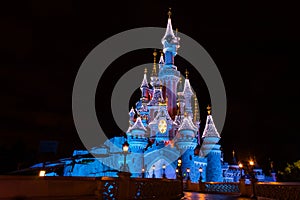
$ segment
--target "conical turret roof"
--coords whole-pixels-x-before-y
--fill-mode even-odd
[[[183,119],[181,124],[178,130],[178,131],[185,130],[190,130],[197,131],[198,128],[195,126],[191,119],[187,116],[185,116],[184,119]]]
[[[133,130],[142,130],[146,131],[146,129],[142,122],[140,117],[139,116],[136,120],[136,121],[132,127],[131,126],[130,131]]]
[[[203,134],[202,138],[207,137],[212,137],[221,138],[220,135],[217,130],[213,121],[212,115],[208,114],[207,117],[205,128],[203,132]]]
[[[185,80],[183,92],[184,95],[191,95],[192,96],[193,95],[193,91],[192,91],[190,83],[188,78],[185,79]]]

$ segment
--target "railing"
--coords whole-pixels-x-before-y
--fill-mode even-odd
[[[274,199],[284,199],[282,200],[289,199],[300,199],[300,183],[295,183],[291,182],[287,183],[279,182],[272,182],[268,183],[256,183],[255,186],[255,196],[260,197],[262,197]]]
[[[206,192],[223,193],[239,193],[239,183],[235,183],[211,182],[202,183],[204,184],[204,191]]]
[[[119,178],[114,178],[104,177],[99,181],[98,188],[96,192],[98,199],[112,200],[121,199],[180,199],[182,197],[181,184],[180,180],[157,179],[141,178],[130,178],[130,173],[119,173]]]
[[[181,193],[180,192],[181,188],[180,181],[163,179],[138,179],[132,178],[134,179],[130,179],[130,187],[131,195],[129,195],[135,199],[174,199],[180,197]]]

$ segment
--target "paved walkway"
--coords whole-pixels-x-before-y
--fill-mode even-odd
[[[248,200],[251,198],[240,197],[237,195],[215,194],[206,194],[194,192],[184,192],[185,194],[184,200]]]

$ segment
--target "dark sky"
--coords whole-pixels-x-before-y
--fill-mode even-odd
[[[124,1],[120,3],[115,1],[74,1],[32,0],[6,3],[2,3],[0,23],[0,55],[1,95],[0,130],[1,138],[0,143],[1,157],[11,163],[5,170],[16,168],[15,162],[34,162],[40,159],[38,149],[40,140],[55,140],[59,142],[57,155],[53,158],[70,156],[73,150],[83,148],[73,124],[71,105],[72,89],[76,74],[82,62],[91,50],[106,38],[125,30],[140,27],[166,27],[168,7],[172,7],[172,17],[173,27],[190,36],[202,45],[211,56],[217,65],[223,78],[227,94],[228,108],[226,122],[223,130],[221,143],[225,153],[225,159],[231,160],[230,153],[234,148],[239,159],[245,159],[251,155],[255,155],[258,161],[264,166],[270,157],[279,166],[284,166],[288,162],[300,159],[299,130],[297,126],[299,118],[299,77],[296,71],[299,66],[297,58],[299,51],[299,15],[295,6],[288,2],[278,4],[274,1],[267,2],[243,1],[202,1],[196,5],[187,1]],[[112,64],[107,72],[113,73],[116,78],[101,80],[99,85],[96,105],[101,125],[106,124],[104,129],[119,134],[119,129],[114,127],[114,122],[108,109],[110,99],[111,87],[121,75],[134,66],[152,61],[152,50],[147,49],[129,53],[121,57]],[[209,100],[206,86],[201,77],[191,73],[190,77],[192,85],[196,91],[200,91],[200,107],[203,112]],[[192,71],[194,70],[179,56],[175,61],[179,69],[183,72],[186,66]],[[187,64],[181,69],[180,63]]]

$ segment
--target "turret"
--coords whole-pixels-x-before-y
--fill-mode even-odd
[[[200,134],[199,130],[200,128],[199,113],[199,109],[197,97],[198,96],[194,95],[194,114],[193,121],[195,125],[197,128],[197,135],[198,145],[200,145]]]
[[[175,36],[174,32],[173,31],[171,21],[171,13],[169,10],[168,14],[169,16],[166,31],[164,36],[161,41],[163,45],[163,51],[165,55],[164,64],[160,66],[159,74],[159,78],[164,86],[164,90],[166,91],[166,95],[169,99],[168,104],[168,111],[172,119],[174,119],[177,111],[176,99],[177,89],[177,84],[179,80],[180,74],[179,70],[178,72],[176,66],[174,66],[174,57],[175,57],[177,53],[177,49],[179,48],[179,37]]]
[[[133,106],[128,114],[129,114],[129,124],[131,127],[134,123],[134,120],[135,112],[133,108]]]
[[[185,79],[183,93],[185,100],[185,110],[188,114],[189,116],[193,117],[192,107],[191,102],[191,98],[193,95],[193,91],[192,91],[188,76],[189,73],[186,69],[185,75],[186,73],[186,77]]]
[[[147,102],[149,99],[149,88],[147,80],[147,69],[145,68],[144,72],[144,76],[140,87],[142,94],[142,100],[143,102]]]
[[[221,154],[220,145],[216,143],[218,143],[220,139],[220,135],[217,130],[213,121],[213,119],[211,113],[211,107],[209,106],[206,108],[208,109],[208,113],[205,128],[202,136],[204,139],[201,149],[206,157],[207,157],[206,180],[208,182],[222,182],[223,180],[222,176],[221,159]]]
[[[151,80],[150,83],[152,85],[153,89],[159,87],[160,83],[159,79],[157,75],[156,59],[157,54],[156,50],[154,50],[153,55],[153,67],[150,79]],[[160,63],[159,66],[161,65]]]
[[[146,134],[147,129],[144,126],[142,121],[140,117],[137,117],[135,123],[131,126],[127,132],[127,138],[129,145],[129,147],[131,154],[128,155],[129,159],[127,160],[132,160],[133,165],[130,166],[130,172],[132,173],[132,177],[138,177],[141,171],[141,170],[144,166],[144,150],[148,144],[148,140]]]
[[[178,130],[178,133],[176,137],[175,143],[182,155],[182,170],[184,173],[188,167],[190,170],[190,176],[193,181],[194,178],[192,177],[196,176],[198,169],[195,169],[194,160],[194,149],[195,149],[197,145],[197,141],[195,137],[197,131],[197,127],[193,124],[191,117],[189,117],[186,112],[180,126]]]
[[[164,46],[163,51],[165,55],[165,65],[167,65],[171,68],[174,63],[174,57],[175,57],[177,53],[177,49],[180,47],[179,42],[180,38],[176,36],[175,35],[172,28],[171,17],[171,11],[169,10],[168,14],[169,16],[166,31],[164,36],[161,41],[163,45]]]

